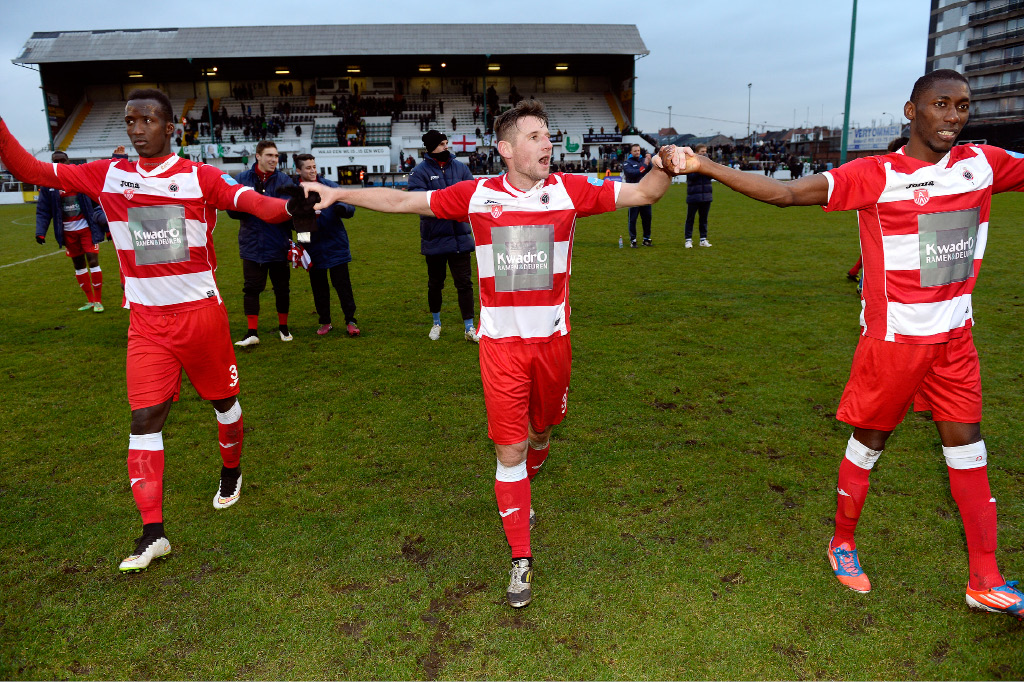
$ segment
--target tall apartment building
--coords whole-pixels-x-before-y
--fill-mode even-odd
[[[971,124],[995,124],[1024,120],[1024,0],[932,0],[925,73],[940,69],[955,69],[968,77],[972,91]]]

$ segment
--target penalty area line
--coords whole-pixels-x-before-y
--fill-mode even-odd
[[[54,255],[62,254],[65,252],[62,250],[55,250],[53,252],[39,256],[34,257],[20,261],[12,263],[0,265],[0,269],[14,266],[31,262],[36,260]]]

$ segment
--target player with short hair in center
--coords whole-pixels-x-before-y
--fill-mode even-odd
[[[822,205],[825,211],[857,210],[863,262],[862,333],[836,417],[855,427],[839,469],[835,530],[827,554],[838,581],[856,592],[867,593],[872,587],[859,562],[854,533],[868,491],[870,471],[880,456],[886,441],[913,403],[915,411],[930,410],[941,441],[953,496],[964,524],[970,568],[965,600],[972,607],[1024,617],[1024,594],[1002,577],[994,555],[997,547],[996,502],[989,488],[986,447],[981,434],[982,399],[978,356],[972,339],[973,313],[971,296],[986,247],[992,193],[1024,190],[1024,156],[995,147],[975,144],[953,145],[968,120],[971,94],[966,78],[955,70],[937,70],[917,79],[903,113],[910,122],[910,142],[892,153],[858,159],[833,170],[786,183],[724,167],[686,149],[686,172],[701,172],[750,197],[779,206]]]
[[[106,215],[124,280],[124,307],[130,310],[127,353],[127,393],[132,412],[127,464],[133,496],[142,518],[143,532],[132,553],[120,565],[121,572],[146,569],[152,560],[172,551],[164,532],[162,511],[164,456],[162,429],[173,402],[178,399],[183,369],[201,397],[212,404],[216,413],[222,469],[212,505],[219,510],[235,504],[241,493],[240,459],[243,435],[242,411],[238,402],[239,378],[229,332],[227,315],[215,278],[216,259],[212,238],[218,209],[236,209],[257,215],[269,222],[283,222],[293,215],[313,215],[311,201],[295,197],[287,201],[262,196],[213,167],[171,154],[170,141],[175,128],[172,107],[167,95],[153,88],[130,92],[124,111],[127,134],[140,157],[136,164],[125,158],[100,160],[76,166],[36,161],[17,141],[0,120],[0,159],[19,180],[84,194],[99,201]]]
[[[413,214],[470,223],[476,245],[480,298],[480,362],[489,436],[494,441],[497,458],[495,492],[504,530],[512,552],[513,562],[507,596],[510,606],[525,607],[532,599],[531,482],[547,458],[552,428],[566,417],[571,359],[568,293],[575,218],[613,211],[617,208],[648,205],[661,198],[671,183],[670,169],[678,170],[683,156],[673,147],[664,148],[652,171],[637,185],[550,172],[551,147],[546,110],[538,100],[524,100],[495,119],[497,149],[507,166],[507,173],[495,178],[462,181],[447,188],[425,192],[410,192],[381,188],[358,190],[336,189],[302,183],[322,196],[321,207],[339,201],[377,211]]]

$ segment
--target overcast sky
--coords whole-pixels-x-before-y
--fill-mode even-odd
[[[451,40],[458,41],[458,23],[513,23],[635,23],[651,54],[637,61],[637,126],[651,132],[669,124],[668,106],[672,106],[672,124],[680,133],[743,135],[747,132],[748,82],[752,125],[774,129],[803,125],[840,125],[844,108],[852,0],[698,0],[589,0],[585,2],[485,3],[478,0],[322,2],[289,3],[278,0],[248,0],[244,3],[185,0],[163,3],[50,0],[16,3],[5,0],[0,38],[0,114],[26,146],[37,149],[48,144],[38,73],[10,63],[34,31],[174,27],[305,24],[385,23],[398,18],[403,23],[452,23]],[[862,126],[898,121],[914,80],[924,72],[930,0],[859,0],[851,110],[851,121]]]

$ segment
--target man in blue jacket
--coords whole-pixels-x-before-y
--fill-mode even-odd
[[[428,305],[433,318],[433,324],[428,336],[432,340],[438,340],[441,330],[440,315],[446,271],[450,269],[456,290],[464,326],[465,339],[479,344],[473,318],[474,302],[471,267],[471,255],[476,248],[469,223],[425,217],[420,217],[421,253],[425,256],[428,274]],[[427,152],[423,161],[413,169],[408,182],[409,191],[422,191],[442,189],[464,180],[473,180],[472,174],[466,165],[458,161],[448,149],[447,135],[432,129],[421,137]]]
[[[52,220],[54,228],[54,236],[57,244],[65,249],[74,266],[76,279],[87,298],[87,303],[77,310],[82,311],[104,312],[104,307],[101,301],[102,289],[102,273],[98,260],[98,245],[103,241],[107,226],[105,216],[101,208],[86,195],[44,187],[40,187],[36,211],[36,241],[40,244],[45,244],[45,236]],[[51,156],[52,163],[67,164],[70,160],[64,151],[55,151]]]
[[[652,164],[649,153],[645,158],[641,159],[642,154],[640,144],[632,144],[630,154],[623,164],[623,174],[627,183],[639,183],[645,174],[651,170]],[[631,247],[636,248],[637,244],[636,222],[639,215],[641,219],[643,231],[643,246],[652,246],[651,233],[652,210],[650,205],[633,207],[628,209],[628,227]]]
[[[352,338],[361,335],[355,316],[356,307],[347,264],[352,260],[347,231],[342,220],[354,217],[355,207],[339,202],[319,212],[316,222],[316,230],[312,232],[306,250],[312,262],[309,272],[310,283],[320,326],[316,333],[323,336],[333,329],[330,307],[330,291],[328,283],[328,275],[338,295],[342,311],[345,317],[347,334]],[[338,187],[337,183],[318,175],[315,159],[312,154],[299,154],[296,158],[296,166],[301,180],[307,182],[318,182],[330,187]]]
[[[248,329],[244,338],[236,342],[236,346],[258,345],[259,296],[265,290],[268,274],[273,287],[279,325],[278,330],[281,341],[293,341],[288,327],[290,267],[287,258],[291,229],[291,221],[278,224],[267,223],[247,213],[228,210],[228,215],[241,221],[238,236],[243,275],[243,303]],[[272,140],[261,140],[256,147],[256,162],[252,168],[239,174],[237,181],[254,189],[262,195],[287,199],[281,190],[295,185],[288,176],[277,169],[279,152]]]

